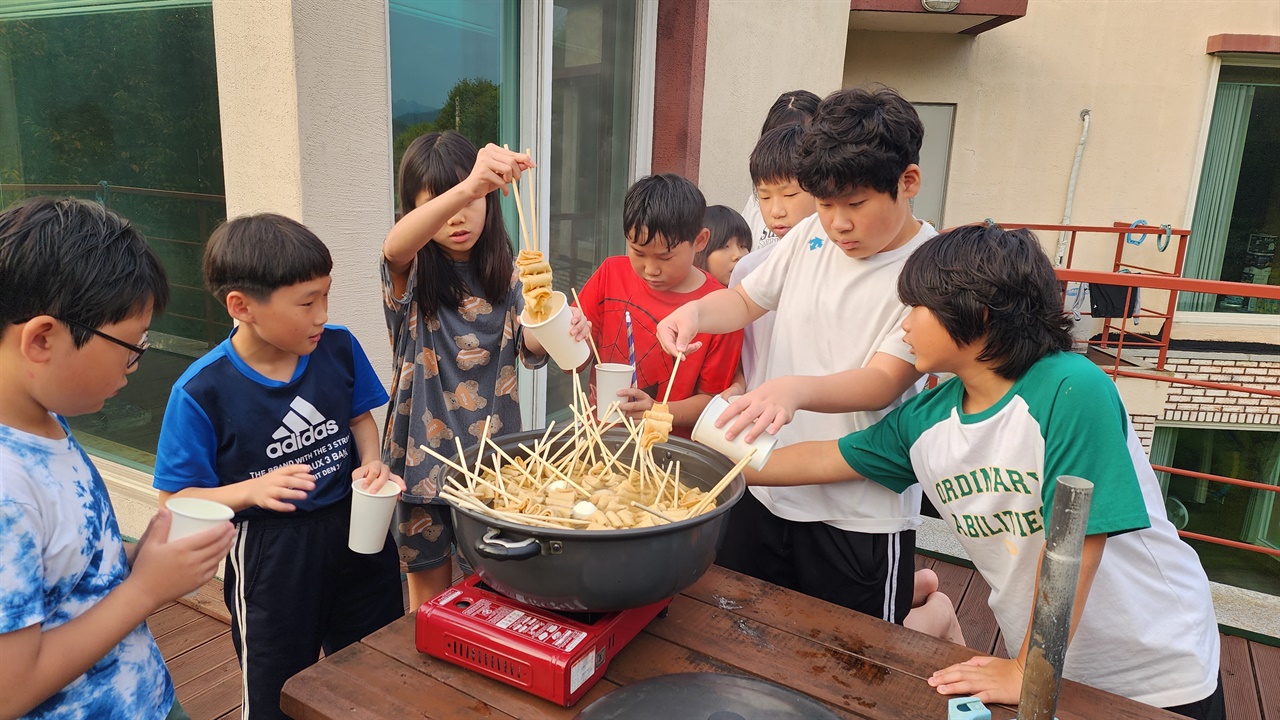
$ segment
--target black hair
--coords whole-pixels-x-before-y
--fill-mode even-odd
[[[797,124],[805,124],[809,122],[820,102],[819,96],[807,90],[794,90],[783,93],[778,97],[770,108],[761,129],[761,136],[773,129],[784,125]]]
[[[463,135],[453,131],[427,133],[417,138],[406,149],[399,168],[400,218],[415,210],[417,197],[424,189],[435,198],[453,188],[469,175],[476,162],[478,151],[474,144]],[[487,194],[484,226],[470,253],[468,262],[488,302],[495,304],[504,302],[511,287],[514,268],[514,255],[501,211],[499,190]],[[417,296],[420,309],[425,317],[434,318],[441,307],[458,308],[472,292],[455,267],[454,262],[436,242],[428,242],[417,253]]]
[[[752,248],[751,232],[745,219],[735,210],[723,205],[708,206],[704,215],[703,225],[709,230],[709,239],[704,249],[695,255],[694,266],[707,271],[707,258],[714,252],[726,247],[731,239],[736,238],[741,246],[749,252]]]
[[[763,182],[784,182],[795,179],[797,175],[797,151],[805,131],[804,125],[792,124],[774,128],[761,136],[751,154],[749,164],[749,168],[753,186],[757,186]]]
[[[643,177],[631,186],[625,193],[623,207],[624,232],[639,245],[648,245],[658,234],[663,237],[669,250],[684,242],[694,242],[704,226],[702,221],[707,208],[703,193],[689,180],[679,175],[668,173]]]
[[[204,250],[202,268],[206,287],[220,302],[224,302],[231,291],[239,291],[259,301],[266,301],[278,289],[330,275],[333,265],[329,250],[313,232],[293,219],[272,212],[233,218],[218,226],[211,235]]]
[[[121,216],[95,203],[79,199],[35,197],[0,213],[0,333],[9,326],[45,314],[61,319],[69,329],[76,347],[81,347],[92,337],[88,329],[113,324],[142,314],[150,307],[154,317],[162,314],[169,298],[167,275],[157,255],[147,243],[142,233]]]
[[[994,363],[993,371],[1002,377],[1015,380],[1049,352],[1069,350],[1071,321],[1063,311],[1062,288],[1050,261],[1035,235],[1024,229],[1007,231],[996,225],[959,227],[930,239],[909,256],[898,278],[898,294],[904,304],[924,307],[931,311],[955,342],[961,346],[983,341],[983,349],[976,359]]]
[[[894,90],[880,85],[869,89],[859,88],[839,90],[824,98],[807,127],[798,151],[797,178],[802,188],[818,199],[828,199],[866,188],[885,193],[896,201],[899,180],[908,167],[919,162],[919,154],[924,132],[922,124],[913,106]]]

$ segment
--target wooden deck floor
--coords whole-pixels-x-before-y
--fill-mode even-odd
[[[156,612],[147,620],[173,676],[180,701],[193,720],[238,718],[241,701],[240,673],[229,634],[229,618],[222,600],[222,585],[215,580],[191,598],[185,598]],[[1280,648],[1223,634],[1221,664],[1227,704],[1227,716],[1233,720],[1280,720]],[[1005,656],[1002,639],[987,603],[989,585],[972,569],[917,555],[917,567],[930,567],[939,575],[940,587],[954,602],[968,645],[978,652]]]

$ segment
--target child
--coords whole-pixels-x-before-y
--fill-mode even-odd
[[[748,476],[750,483],[781,485],[845,482],[868,478],[897,492],[921,487],[946,518],[991,589],[989,600],[1013,660],[981,657],[936,672],[929,681],[942,693],[976,695],[986,702],[1018,703],[1027,650],[1026,641],[1056,478],[1072,474],[1095,483],[1063,677],[1195,718],[1223,718],[1223,693],[1218,673],[1219,641],[1207,578],[1193,550],[1181,541],[1165,516],[1160,488],[1113,382],[1089,360],[1070,352],[1070,322],[1062,313],[1061,291],[1048,258],[1032,233],[977,226],[956,229],[924,244],[905,264],[897,291],[912,308],[903,325],[918,371],[955,373],[956,377],[902,405],[874,426],[835,441],[807,442],[775,451],[762,473]],[[829,391],[832,378],[793,378],[792,388],[804,395]]]
[[[162,508],[137,543],[123,543],[111,503],[102,479],[62,417],[96,412],[124,385],[147,347],[147,327],[168,301],[167,275],[139,231],[102,206],[79,200],[35,198],[0,214],[0,479],[0,665],[0,716],[42,718],[185,718],[157,644],[144,623],[151,613],[211,579],[234,536],[230,523],[175,542],[167,543],[171,514]]]
[[[383,244],[382,279],[384,310],[394,353],[393,400],[389,408],[382,446],[383,456],[394,472],[403,473],[408,489],[398,505],[395,532],[403,569],[407,570],[411,607],[415,609],[450,586],[454,534],[448,507],[439,496],[441,465],[418,447],[423,444],[452,455],[456,437],[467,447],[481,439],[487,421],[490,437],[522,429],[516,375],[516,359],[532,370],[546,363],[545,350],[532,335],[523,332],[519,320],[524,304],[509,237],[503,222],[498,192],[534,165],[528,155],[489,145],[479,151],[461,134],[446,132],[425,134],[411,142],[402,159],[399,178],[401,216]],[[575,310],[571,332],[583,338],[589,330]]]
[[[723,286],[728,287],[731,273],[741,258],[750,253],[752,249],[749,229],[741,215],[724,205],[708,206],[704,219],[704,225],[709,233],[709,239],[705,247],[695,255],[694,266],[706,271]]]
[[[236,511],[237,536],[225,569],[224,593],[244,685],[242,711],[245,717],[282,718],[279,693],[286,679],[317,661],[321,650],[328,656],[404,614],[395,549],[389,536],[380,554],[362,555],[348,549],[352,479],[375,491],[387,482],[401,483],[380,460],[377,424],[371,412],[387,403],[386,393],[358,342],[346,328],[326,324],[332,258],[322,241],[300,223],[276,214],[236,218],[216,228],[206,246],[202,263],[206,286],[239,324],[228,338],[190,366],[173,387],[161,429],[154,480],[163,504],[173,495],[219,501]]]
[[[814,214],[816,207],[815,199],[800,186],[796,178],[798,170],[797,155],[804,129],[801,124],[778,126],[763,134],[750,157],[750,171],[760,212],[767,220],[767,229],[775,235],[775,240],[753,251],[740,262],[731,275],[729,287],[737,285],[766,260],[778,246],[776,239],[786,236],[795,225]],[[745,326],[744,335],[741,379],[736,382],[736,394],[755,389],[767,379],[766,363],[773,336],[775,313],[769,312]]]
[[[782,93],[775,101],[768,112],[760,133],[761,138],[773,129],[794,124],[806,125],[810,121],[821,99],[814,93],[804,90],[795,90]],[[750,227],[753,246],[757,250],[777,242],[782,236],[774,233],[762,212],[756,193],[752,192],[741,213]]]
[[[777,435],[782,446],[804,439],[835,439],[871,424],[913,387],[919,378],[899,327],[906,310],[894,293],[898,273],[907,257],[936,231],[912,216],[910,202],[920,188],[919,150],[924,130],[911,104],[890,89],[839,90],[823,100],[801,138],[795,174],[801,188],[818,199],[816,215],[798,223],[763,265],[739,285],[688,304],[663,321],[658,334],[667,352],[686,351],[697,333],[734,331],[774,309],[778,315],[766,367],[766,376],[846,374],[840,393],[828,398],[835,414],[803,412]],[[819,487],[755,488],[734,506],[717,562],[729,568],[900,624],[912,606],[914,532],[919,523],[919,492],[900,494],[870,483],[847,483]],[[769,382],[732,403],[722,421],[745,409],[735,426],[759,419],[765,426],[789,399],[777,396]]]
[[[672,433],[686,438],[711,396],[728,388],[736,371],[741,348],[741,332],[718,337],[702,336],[702,352],[690,352],[681,363],[678,374],[672,379],[673,359],[660,351],[655,335],[658,323],[676,309],[723,288],[707,272],[694,267],[694,256],[706,246],[710,232],[702,225],[706,209],[704,196],[692,182],[675,174],[663,174],[642,178],[629,188],[624,197],[623,219],[628,255],[606,259],[584,286],[580,297],[582,311],[591,321],[601,363],[636,364],[636,386],[619,391],[620,410],[636,420],[666,395],[668,382],[675,381],[670,393],[669,412],[674,416]],[[597,398],[598,403],[609,404],[616,398]]]

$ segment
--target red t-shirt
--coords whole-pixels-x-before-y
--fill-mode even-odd
[[[705,281],[697,290],[686,293],[654,291],[634,272],[626,255],[607,258],[587,282],[580,295],[581,311],[593,323],[592,334],[601,356],[599,362],[630,364],[625,313],[631,315],[637,378],[636,386],[644,391],[657,402],[661,400],[671,376],[674,358],[663,351],[656,337],[657,323],[679,307],[724,287],[711,276],[696,267],[692,271],[704,273]],[[695,339],[704,345],[682,361],[668,400],[679,401],[700,393],[719,394],[731,384],[740,360],[743,332],[739,330],[725,335],[698,334]],[[687,436],[690,429],[686,427],[680,435]],[[593,371],[592,381],[593,397],[595,384]]]

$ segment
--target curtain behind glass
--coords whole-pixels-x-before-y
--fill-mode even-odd
[[[1255,89],[1253,85],[1233,83],[1219,83],[1217,92],[1194,213],[1184,272],[1185,277],[1215,280],[1220,279],[1249,120]],[[1178,310],[1210,312],[1215,309],[1216,295],[1200,293],[1184,293],[1179,297]]]
[[[1149,457],[1152,465],[1159,465],[1171,468],[1177,443],[1178,432],[1177,428],[1165,427],[1156,427],[1154,433]],[[1170,474],[1166,471],[1155,471],[1163,495],[1167,493]]]

